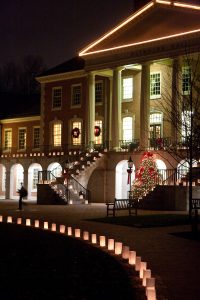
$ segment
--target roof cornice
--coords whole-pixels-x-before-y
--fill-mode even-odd
[[[9,118],[8,118],[0,120],[0,123],[3,124],[15,123],[24,122],[40,121],[40,116],[31,116],[27,117],[23,117]]]
[[[83,77],[87,76],[87,72],[86,74],[85,70],[80,70],[78,71],[67,72],[63,73],[50,75],[40,77],[36,77],[36,80],[41,83],[48,83],[52,82],[65,80],[67,79],[71,79],[79,77]]]
[[[110,36],[114,34],[120,29],[129,23],[133,20],[139,18],[137,17],[142,17],[143,14],[154,7],[156,5],[161,5],[174,7],[178,7],[184,9],[188,9],[193,10],[200,11],[200,6],[188,4],[189,3],[183,3],[176,1],[154,0],[153,0],[139,10],[133,14],[131,16],[108,32],[79,52],[79,56],[90,56],[94,54],[100,54],[115,50],[117,50],[125,48],[132,47],[140,45],[144,45],[150,43],[183,36],[187,36],[194,33],[199,33],[200,31],[200,27],[199,29],[183,32],[176,34],[168,35],[161,37],[157,38],[133,43],[107,48],[92,51],[92,48],[99,44]]]

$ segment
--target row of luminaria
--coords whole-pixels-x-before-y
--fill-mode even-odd
[[[142,285],[145,287],[147,300],[156,300],[155,278],[151,276],[151,270],[147,268],[147,262],[141,261],[141,257],[136,255],[136,251],[130,249],[130,247],[122,244],[122,242],[116,241],[112,238],[108,238],[102,235],[98,236],[96,233],[92,233],[92,234],[87,231],[83,231],[78,228],[72,228],[71,226],[59,225],[55,223],[50,224],[46,221],[34,220],[27,218],[25,221],[25,225],[52,231],[67,235],[72,237],[81,239],[86,242],[90,242],[93,246],[98,246],[102,249],[108,251],[110,254],[118,256],[122,258],[124,262],[134,267],[137,272],[141,280]],[[11,216],[4,217],[0,214],[0,222],[13,223],[13,217]],[[17,224],[22,226],[23,222],[22,218],[17,218]]]

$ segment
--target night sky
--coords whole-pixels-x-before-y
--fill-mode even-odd
[[[0,0],[0,34],[1,38],[0,57],[0,67],[9,61],[21,62],[25,55],[39,55],[43,57],[46,64],[50,67],[67,60],[76,55],[79,50],[120,21],[127,17],[133,12],[134,6],[134,0],[66,0]]]
[[[63,62],[75,56],[81,49],[122,20],[132,14],[136,7],[141,6],[149,0],[0,0],[0,34],[1,38],[0,57],[0,67],[10,61],[20,62],[27,55],[39,55],[43,57],[47,66],[50,67]],[[185,0],[182,2],[192,2],[200,4],[200,0]]]

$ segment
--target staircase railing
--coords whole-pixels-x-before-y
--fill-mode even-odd
[[[88,200],[88,204],[90,202],[91,196],[90,191],[86,188],[72,176],[70,178],[71,183],[68,185],[72,184],[73,188],[76,190],[77,190],[78,193],[80,198],[82,197],[82,199]],[[70,187],[69,188],[70,190]]]

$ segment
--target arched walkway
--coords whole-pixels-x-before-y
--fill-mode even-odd
[[[2,164],[0,164],[0,199],[5,199],[5,194],[6,188],[5,184],[6,182],[6,169],[4,165]]]
[[[115,178],[115,198],[122,199],[127,199],[128,195],[128,191],[130,190],[130,186],[128,183],[127,185],[128,176],[127,169],[128,167],[127,160],[123,160],[119,162],[116,167]],[[132,185],[132,182],[135,178],[135,167],[133,164],[133,171],[131,175],[131,183]]]
[[[158,159],[156,159],[155,163],[156,163],[157,168],[159,171],[160,176],[161,174],[162,180],[166,180],[166,168],[167,170],[166,165],[162,160]]]
[[[11,167],[10,172],[10,199],[18,199],[19,197],[17,191],[20,187],[20,183],[22,182],[23,184],[24,180],[24,169],[22,165],[20,164],[15,164]]]
[[[47,169],[49,172],[50,170],[53,175],[51,175],[51,179],[54,180],[56,176],[57,177],[61,177],[62,175],[62,167],[58,162],[54,162],[50,164]]]
[[[41,165],[37,163],[34,163],[30,165],[28,171],[28,199],[32,200],[36,200],[37,198],[37,191],[38,175],[38,171],[42,171],[42,169]]]

